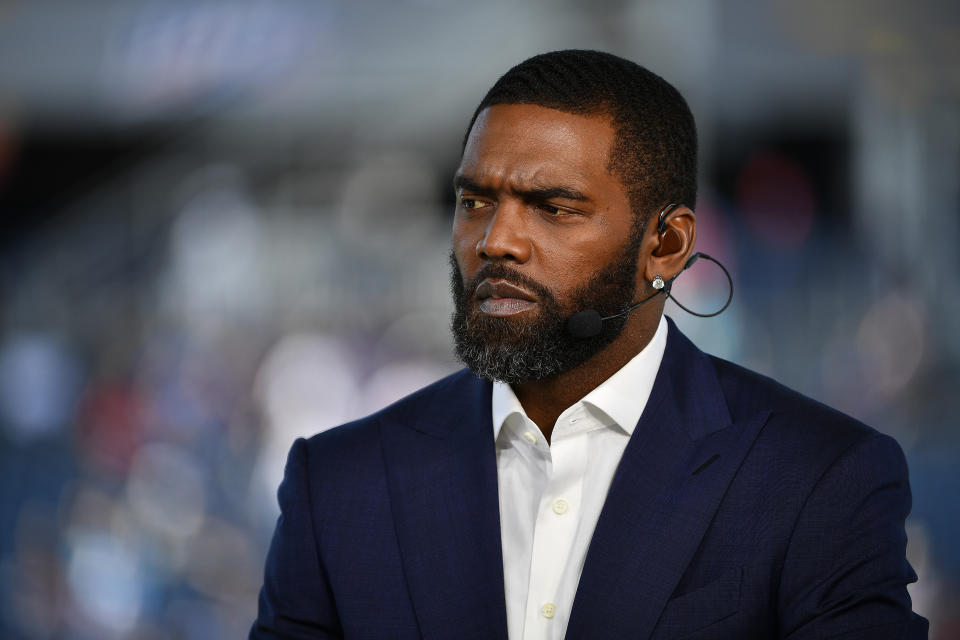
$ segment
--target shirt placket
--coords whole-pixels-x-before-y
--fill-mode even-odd
[[[582,409],[560,418],[554,431],[550,447],[551,465],[550,476],[539,504],[535,526],[530,571],[530,586],[525,615],[524,640],[557,639],[562,637],[563,626],[558,619],[566,621],[569,617],[570,596],[560,592],[565,571],[569,570],[568,561],[575,538],[582,509],[581,502],[586,463],[586,433],[573,426],[584,416]]]

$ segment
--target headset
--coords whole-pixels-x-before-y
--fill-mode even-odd
[[[577,338],[588,338],[601,334],[603,322],[626,315],[647,302],[662,294],[667,298],[671,298],[678,307],[694,316],[705,318],[717,316],[728,308],[733,298],[733,282],[730,273],[718,260],[703,252],[697,252],[690,257],[678,273],[665,281],[658,273],[651,284],[657,291],[644,299],[631,305],[622,312],[609,316],[603,317],[595,309],[588,309],[578,312],[569,318],[566,325],[567,332]],[[678,301],[671,293],[672,285],[678,276],[698,261],[701,257],[718,265],[728,280],[729,292],[727,300],[719,310],[711,313],[701,313],[693,311]],[[663,208],[658,216],[657,231],[662,245],[667,229],[667,218],[671,212],[683,205],[671,202]]]

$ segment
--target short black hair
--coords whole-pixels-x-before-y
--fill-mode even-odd
[[[480,103],[473,115],[464,138],[464,147],[478,115],[487,107],[499,104],[533,104],[570,113],[586,115],[602,115],[610,117],[616,136],[608,169],[622,181],[630,198],[631,205],[644,228],[651,213],[670,203],[681,203],[693,208],[696,203],[697,181],[697,139],[694,119],[686,102],[677,90],[662,78],[636,63],[608,53],[589,50],[563,50],[538,55],[521,62],[499,78]]]

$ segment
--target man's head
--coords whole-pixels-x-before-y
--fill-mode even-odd
[[[514,383],[549,378],[579,366],[614,343],[625,349],[642,348],[642,333],[652,333],[654,309],[604,323],[602,333],[589,339],[575,339],[565,331],[566,318],[583,309],[595,309],[606,317],[624,309],[637,295],[648,291],[653,268],[667,277],[692,248],[695,235],[692,210],[671,212],[671,238],[666,242],[645,222],[667,202],[692,202],[695,197],[695,133],[692,118],[681,96],[663,80],[631,62],[598,52],[570,51],[539,55],[513,68],[494,85],[474,114],[455,181],[458,201],[453,232],[452,283],[456,305],[453,326],[458,356],[479,375]],[[627,325],[633,327],[628,340],[620,337]]]
[[[697,191],[697,135],[693,117],[685,100],[675,88],[659,76],[628,60],[603,52],[584,50],[564,50],[537,55],[513,67],[496,82],[480,103],[473,115],[464,138],[464,148],[477,117],[485,108],[498,104],[533,104],[575,114],[605,116],[609,118],[615,130],[616,141],[610,155],[609,170],[619,177],[628,192],[634,210],[644,223],[652,211],[672,202],[695,206]]]

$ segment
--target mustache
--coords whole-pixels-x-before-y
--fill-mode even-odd
[[[554,300],[554,295],[546,286],[515,269],[509,267],[501,262],[491,262],[480,269],[468,282],[463,285],[463,294],[467,297],[472,297],[480,283],[486,279],[503,280],[528,290],[542,300]],[[460,273],[456,260],[455,255],[451,253],[451,262],[457,269],[457,273]]]

